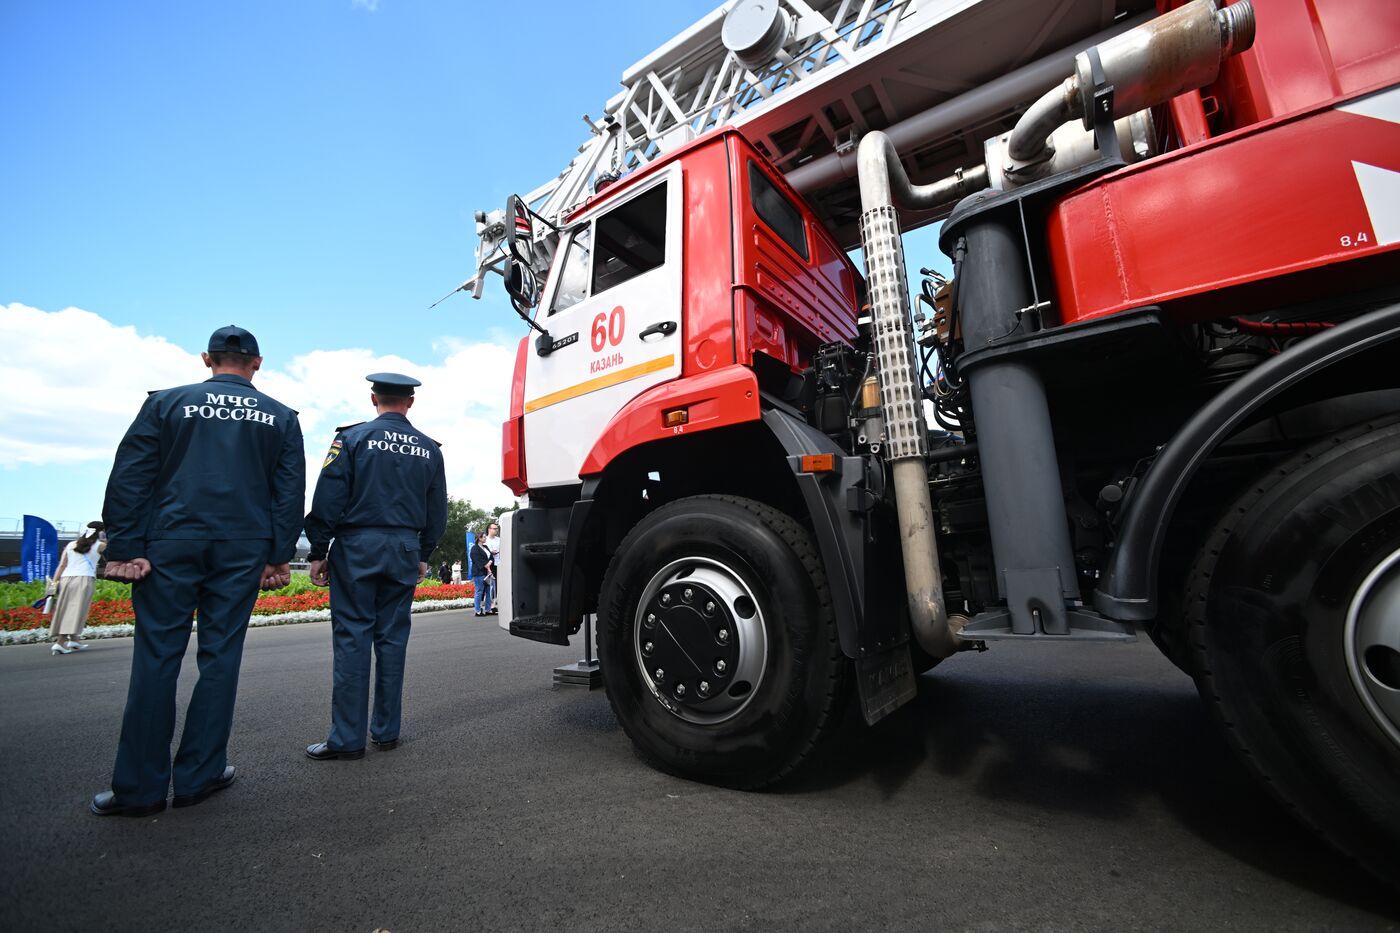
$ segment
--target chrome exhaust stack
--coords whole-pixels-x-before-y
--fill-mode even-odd
[[[913,186],[886,134],[872,131],[861,140],[857,158],[862,210],[860,223],[870,301],[875,331],[876,365],[885,430],[884,457],[891,463],[912,630],[918,644],[936,659],[950,656],[961,648],[957,635],[967,620],[965,616],[947,614],[926,466],[927,445],[922,396],[918,382],[903,248],[896,204],[910,209],[931,209],[988,186],[986,170],[980,166],[929,185]]]

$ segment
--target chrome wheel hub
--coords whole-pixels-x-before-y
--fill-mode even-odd
[[[767,658],[767,639],[759,604],[750,587],[736,571],[714,558],[691,558],[670,563],[657,572],[643,589],[634,622],[634,655],[642,678],[657,701],[675,716],[689,722],[709,725],[734,717],[752,700],[762,679]]]
[[[1349,607],[1345,628],[1346,659],[1351,679],[1364,705],[1380,727],[1396,745],[1400,747],[1400,549],[1375,567],[1359,587]]]

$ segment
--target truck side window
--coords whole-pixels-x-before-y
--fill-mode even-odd
[[[623,204],[596,220],[597,253],[592,280],[592,294],[597,294],[662,265],[665,261],[667,185],[663,184]]]
[[[591,230],[586,227],[575,235],[570,243],[568,252],[559,273],[559,281],[549,313],[551,315],[568,308],[586,298],[590,263]]]
[[[809,258],[805,226],[800,212],[773,184],[752,160],[748,164],[751,199],[755,210],[761,220],[790,247],[805,260]]]

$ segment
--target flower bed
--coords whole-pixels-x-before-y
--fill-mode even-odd
[[[318,589],[290,595],[263,595],[255,602],[250,623],[252,627],[329,620],[329,590]],[[135,616],[131,600],[101,600],[91,604],[85,638],[130,637],[134,631]],[[40,610],[27,607],[0,610],[0,645],[30,643],[47,640],[51,618]],[[417,612],[464,608],[472,604],[473,584],[468,583],[457,585],[421,585],[416,588],[412,612]]]

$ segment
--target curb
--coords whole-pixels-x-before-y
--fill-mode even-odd
[[[249,628],[328,621],[332,618],[329,608],[271,615],[255,615],[250,617]],[[49,627],[43,627],[18,631],[0,632],[0,647],[14,645],[43,643],[49,641]],[[133,624],[86,627],[81,636],[84,641],[115,638],[132,637],[136,631]],[[466,608],[475,605],[472,598],[445,600],[425,600],[414,602],[411,610],[414,614]],[[193,627],[197,631],[197,621]]]

